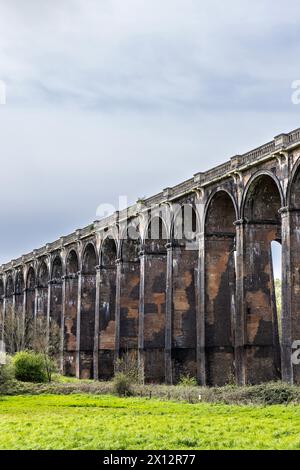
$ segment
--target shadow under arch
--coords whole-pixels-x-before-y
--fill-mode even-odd
[[[137,367],[138,359],[139,314],[140,288],[140,256],[142,244],[137,221],[129,221],[121,238],[120,245],[120,251],[122,263],[119,267],[120,285],[120,302],[119,306],[120,326],[120,346],[119,354],[124,363],[124,366],[133,367]]]
[[[0,340],[4,340],[4,292],[5,294],[4,286],[4,282],[2,277],[0,277]]]
[[[145,381],[150,382],[165,382],[167,379],[167,371],[171,358],[166,348],[166,290],[167,268],[167,243],[169,242],[166,222],[162,217],[162,213],[158,212],[154,212],[150,216],[146,230],[143,248],[144,254],[141,264],[141,280],[142,298],[144,299],[143,312],[143,322],[141,328],[141,334],[143,346],[140,352],[140,359],[144,372]]]
[[[43,258],[40,263],[37,272],[37,288],[36,303],[37,301],[36,310],[37,320],[39,320],[46,324],[47,318],[48,296],[48,291],[49,273],[47,263]]]
[[[195,207],[191,204],[185,203],[175,212],[172,227],[173,262],[172,267],[172,301],[173,305],[172,314],[172,362],[173,380],[175,383],[179,381],[181,377],[186,376],[197,377],[196,336],[197,296],[197,287],[199,252],[199,223]]]
[[[80,352],[79,362],[80,378],[89,379],[93,377],[94,342],[95,326],[96,276],[96,268],[98,264],[97,252],[93,243],[88,242],[84,249],[82,260],[81,289],[81,301],[80,324],[80,344],[79,348]]]
[[[258,172],[252,178],[247,185],[243,199],[242,212],[242,217],[244,221],[244,289],[245,321],[245,362],[246,382],[252,384],[275,380],[281,378],[280,347],[278,329],[278,322],[275,298],[275,287],[273,271],[272,248],[272,242],[277,241],[281,244],[281,217],[279,211],[283,204],[283,197],[279,182],[274,175],[267,172]]]
[[[55,344],[55,350],[57,350],[57,358],[58,360],[60,346],[58,346],[62,332],[63,308],[63,264],[61,254],[60,252],[55,252],[52,256],[50,264],[50,290],[48,296],[50,292],[49,305],[49,315],[48,322],[49,336],[49,340],[50,344]]]
[[[77,343],[77,322],[78,300],[78,284],[79,258],[76,249],[70,249],[67,255],[66,260],[65,296],[65,306],[64,329],[64,351],[63,370],[66,376],[75,376],[76,372],[77,354],[76,355]]]
[[[36,279],[36,274],[32,265],[28,269],[26,277],[26,291],[25,296],[26,294],[25,303],[25,326],[24,330],[25,344],[27,348],[32,348],[34,322],[35,314],[35,288],[37,280]]]
[[[117,260],[117,243],[112,233],[107,233],[101,243],[100,256],[100,282],[99,305],[99,326],[98,349],[98,373],[100,379],[109,380],[114,374],[114,368],[116,341],[116,284],[117,268],[116,264]]]
[[[235,239],[236,231],[234,223],[237,219],[237,213],[233,197],[226,191],[221,190],[214,193],[208,202],[205,214],[205,355],[207,384],[220,386],[231,382],[235,376],[234,359],[234,331],[235,309]]]
[[[285,216],[285,230],[286,236],[283,245],[282,253],[286,255],[285,264],[282,273],[283,295],[284,293],[288,304],[281,310],[284,316],[282,319],[282,327],[283,345],[282,354],[283,364],[288,372],[288,377],[286,374],[285,379],[296,384],[300,385],[300,374],[299,365],[291,364],[290,358],[292,353],[292,344],[299,340],[300,326],[300,291],[299,287],[300,281],[299,273],[300,259],[300,241],[299,237],[300,217],[300,158],[295,164],[293,168],[287,194],[287,207],[289,212]]]

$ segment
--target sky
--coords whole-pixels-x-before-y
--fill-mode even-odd
[[[0,264],[41,246],[88,224],[97,218],[97,209],[100,204],[111,204],[118,208],[118,196],[126,196],[130,205],[142,197],[149,196],[239,154],[271,140],[277,134],[290,131],[300,126],[300,106],[292,103],[292,83],[300,78],[300,5],[298,1],[245,0],[162,0],[0,0],[0,79],[6,86],[6,105],[0,105],[0,127],[1,199]]]

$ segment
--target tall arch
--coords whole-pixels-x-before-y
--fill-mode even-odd
[[[275,298],[275,292],[271,243],[275,241],[281,242],[281,220],[279,211],[282,206],[281,194],[278,183],[272,175],[262,173],[252,178],[247,187],[243,199],[242,216],[244,220],[244,274],[245,308],[245,340],[246,344],[245,355],[246,383],[259,383],[265,381],[281,378],[280,350],[278,330],[278,322]]]
[[[167,268],[167,251],[168,235],[165,221],[162,214],[151,214],[144,242],[144,248],[145,254],[141,268],[141,281],[143,285],[144,312],[143,325],[143,360],[145,380],[149,382],[164,382],[166,377],[166,307],[166,290]]]
[[[77,320],[78,298],[78,282],[79,262],[77,253],[73,248],[68,254],[66,261],[65,296],[65,307],[64,330],[64,371],[67,376],[76,376],[76,362],[77,354],[76,356],[77,338]]]
[[[14,295],[14,282],[13,277],[11,273],[9,273],[6,280],[6,288],[5,292],[6,302],[6,314],[11,313],[11,314],[15,312],[12,311],[14,307],[13,297]]]
[[[46,262],[43,258],[40,263],[38,268],[37,283],[37,293],[36,300],[37,304],[36,309],[37,319],[41,320],[43,326],[46,322],[47,316],[48,294],[48,288],[49,276],[48,267]]]
[[[120,277],[120,355],[127,353],[132,361],[137,361],[138,341],[139,311],[140,279],[140,262],[141,240],[139,232],[139,227],[137,223],[133,221],[126,228],[121,244],[121,261],[122,259],[121,269],[119,273]]]
[[[51,277],[50,284],[51,282],[50,299],[50,314],[49,318],[50,338],[52,334],[54,340],[61,331],[62,323],[62,286],[63,266],[61,257],[59,253],[53,254],[51,272]]]
[[[93,378],[93,352],[94,348],[95,314],[96,286],[96,276],[97,256],[93,243],[88,243],[84,250],[82,261],[81,301],[80,326],[80,376],[83,378]]]
[[[173,247],[173,278],[172,299],[173,303],[172,322],[172,361],[173,377],[175,382],[179,380],[181,376],[188,375],[197,377],[196,347],[196,341],[197,283],[199,252],[198,238],[199,230],[199,226],[196,211],[192,204],[183,204],[174,215],[174,219],[172,235]]]
[[[223,385],[230,382],[235,373],[234,368],[234,320],[235,298],[235,228],[234,223],[237,218],[236,210],[232,197],[225,191],[216,191],[209,201],[206,209],[205,226],[205,339],[207,384],[212,385]]]
[[[15,281],[15,313],[17,317],[20,326],[20,330],[23,329],[24,325],[24,287],[25,287],[23,271],[22,268],[18,268],[16,272]]]
[[[299,365],[292,364],[291,367],[292,344],[300,338],[300,279],[299,271],[300,263],[300,242],[299,238],[300,216],[300,163],[298,162],[293,169],[292,176],[288,190],[287,201],[289,212],[285,215],[287,227],[286,242],[282,252],[286,251],[287,265],[283,267],[283,294],[285,294],[287,305],[283,310],[282,327],[282,333],[284,346],[283,353],[283,361],[288,363],[287,369],[293,368],[288,380],[300,385],[300,374]]]
[[[103,241],[101,247],[101,271],[100,275],[99,328],[99,378],[107,380],[113,376],[114,372],[114,359],[116,331],[115,311],[116,309],[116,272],[117,250],[117,245],[115,240],[112,235],[107,235]]]
[[[4,278],[0,277],[0,339],[3,340],[4,328],[4,304],[3,306],[4,299],[4,295],[5,293],[4,288],[4,284],[3,279]]]
[[[36,275],[33,266],[30,266],[28,269],[26,279],[26,295],[25,318],[25,343],[28,348],[32,347],[33,335],[34,322],[35,314],[35,297]]]

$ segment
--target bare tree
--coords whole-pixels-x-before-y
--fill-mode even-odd
[[[49,382],[51,381],[52,377],[52,373],[57,370],[57,365],[59,360],[60,348],[60,328],[58,324],[53,320],[48,323],[46,317],[38,317],[36,320],[35,326],[33,348],[35,352],[42,354],[44,358],[45,366]]]
[[[14,354],[17,352],[32,348],[34,325],[33,319],[26,315],[24,316],[15,311],[11,305],[5,312],[3,337],[5,342],[6,347],[6,351],[10,354]]]
[[[42,354],[44,358],[45,367],[49,382],[51,382],[52,374],[57,368],[57,364],[59,359],[60,347],[60,326],[53,320],[49,322],[45,316],[40,315],[35,319],[30,315],[21,315],[10,306],[5,313],[3,336],[7,353],[12,354],[26,350],[32,350],[37,353]]]

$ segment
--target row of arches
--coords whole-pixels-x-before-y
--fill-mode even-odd
[[[81,259],[76,249],[71,247],[64,263],[58,254],[54,255],[50,270],[46,259],[41,259],[36,271],[31,265],[24,279],[21,269],[7,276],[5,286],[0,279],[0,294],[5,299],[6,307],[14,299],[16,311],[34,316],[43,315],[58,323],[62,331],[62,363],[65,373],[82,377],[108,378],[112,376],[116,359],[129,351],[135,356],[143,368],[146,380],[155,382],[174,381],[187,374],[198,377],[201,381],[211,385],[221,385],[229,382],[237,375],[238,361],[242,361],[244,379],[248,384],[281,378],[282,351],[277,306],[274,300],[274,264],[271,247],[273,242],[283,243],[281,209],[285,206],[281,186],[272,173],[264,172],[249,180],[239,207],[238,198],[233,196],[228,186],[219,187],[208,196],[206,206],[196,207],[193,197],[186,199],[173,218],[161,208],[150,220],[142,236],[140,221],[132,220],[126,228],[126,238],[118,241],[113,231],[108,231],[102,243],[99,257],[94,241],[86,243]],[[296,171],[289,192],[291,215],[291,244],[298,248],[299,175]],[[282,335],[286,339],[288,328],[297,331],[300,327],[298,319],[298,289],[291,290],[292,299],[291,310],[282,321]],[[297,255],[290,268],[298,270]],[[242,356],[237,354],[237,345],[243,344]],[[25,303],[21,296],[25,291],[26,297]]]

